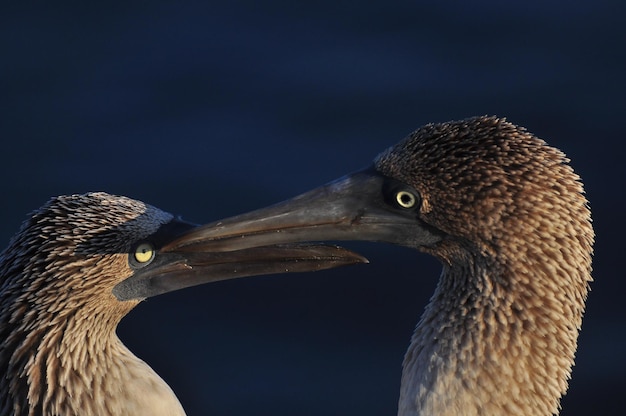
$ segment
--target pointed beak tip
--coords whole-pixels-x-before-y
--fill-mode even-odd
[[[369,260],[367,258],[360,256],[356,257],[353,257],[345,260],[345,264],[347,265],[364,264],[369,264]]]
[[[346,260],[348,264],[370,264],[369,259],[368,259],[364,256],[351,250],[343,249],[344,248],[338,246],[337,248],[340,249],[344,250],[346,252],[345,257]]]

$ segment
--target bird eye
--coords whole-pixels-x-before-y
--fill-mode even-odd
[[[144,264],[152,260],[155,254],[154,248],[152,244],[148,243],[140,243],[135,250],[134,257],[137,262],[141,264]]]
[[[396,200],[399,205],[404,208],[411,208],[415,206],[417,200],[415,195],[409,192],[405,191],[399,191],[396,195]]]

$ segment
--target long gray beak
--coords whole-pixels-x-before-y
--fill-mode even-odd
[[[419,205],[409,209],[398,205],[396,198],[408,186],[382,175],[372,168],[343,178],[281,203],[195,229],[165,248],[183,252],[192,251],[229,251],[278,244],[319,241],[362,240],[384,242],[418,248],[434,244],[442,239],[443,233],[420,221],[418,217]],[[417,191],[409,189],[418,199]]]
[[[216,281],[258,275],[315,271],[359,263],[366,263],[367,259],[360,255],[351,251],[334,245],[293,243],[276,238],[268,239],[258,238],[253,242],[246,238],[245,234],[237,236],[230,232],[225,236],[213,225],[198,226],[178,220],[163,225],[155,234],[137,243],[135,250],[129,253],[129,266],[135,270],[132,275],[115,286],[112,291],[118,300],[123,301],[150,297],[180,289]]]

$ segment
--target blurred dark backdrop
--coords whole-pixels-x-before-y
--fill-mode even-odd
[[[593,285],[570,390],[563,402],[564,415],[624,413],[623,387],[626,383],[626,333],[623,258],[625,191],[626,2],[616,1],[436,2],[335,0],[311,2],[268,1],[196,2],[72,2],[34,7],[18,1],[0,10],[0,114],[2,199],[0,237],[6,243],[27,214],[53,195],[101,190],[139,199],[197,222],[205,222],[274,203],[369,164],[374,156],[422,124],[485,114],[505,116],[565,151],[584,180],[593,211],[597,238]],[[190,415],[395,415],[402,357],[415,324],[436,283],[440,268],[435,260],[403,248],[348,243],[369,257],[372,264],[311,274],[272,276],[218,283],[150,299],[130,314],[118,329],[122,340],[171,384]]]

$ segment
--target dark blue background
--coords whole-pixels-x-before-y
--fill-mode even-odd
[[[139,199],[197,222],[206,222],[276,202],[369,164],[374,156],[422,124],[484,114],[504,115],[565,151],[584,180],[593,211],[597,238],[593,285],[570,390],[563,402],[564,415],[600,414],[624,408],[623,388],[626,383],[626,317],[624,297],[625,169],[624,121],[626,113],[626,2],[616,1],[434,2],[332,1],[309,2],[253,1],[170,3],[157,1],[108,3],[64,2],[62,6],[4,6],[0,13],[0,112],[2,200],[0,238],[7,242],[26,215],[53,195],[101,190]],[[402,358],[414,326],[436,283],[440,267],[434,259],[403,248],[347,243],[370,258],[372,264],[311,274],[272,276],[218,283],[150,299],[123,320],[119,336],[167,380],[191,415],[390,415],[395,414]]]

